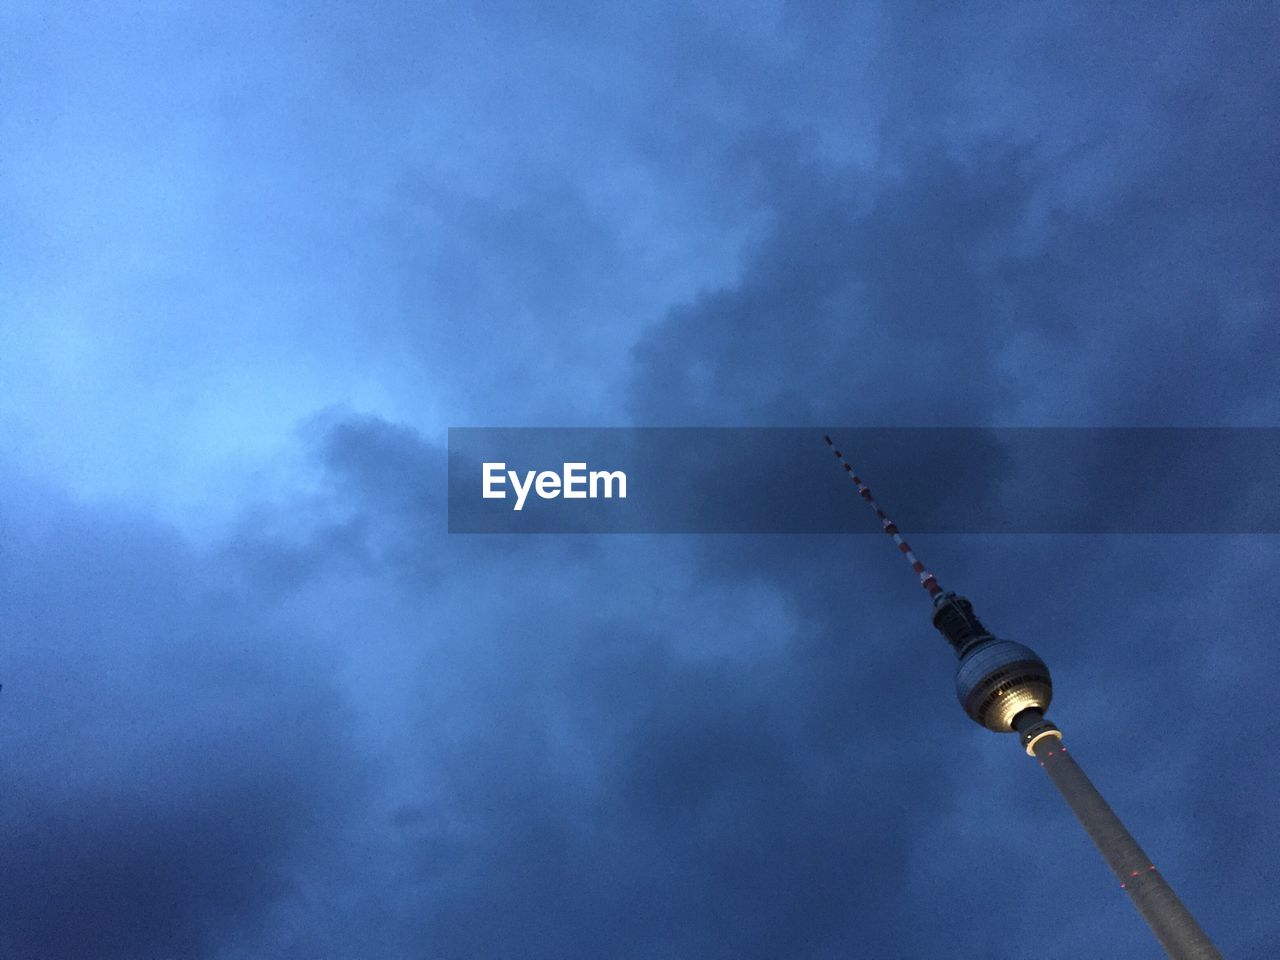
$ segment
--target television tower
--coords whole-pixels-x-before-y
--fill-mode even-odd
[[[1154,865],[1066,749],[1060,729],[1044,716],[1053,696],[1049,669],[1035,652],[1022,644],[995,637],[978,619],[968,598],[944,590],[919,560],[829,435],[824,439],[861,495],[875,512],[883,528],[914,569],[933,602],[932,623],[952,646],[959,660],[956,675],[957,697],[970,719],[996,733],[1017,732],[1028,755],[1038,759],[1169,956],[1175,960],[1222,960],[1221,955]]]

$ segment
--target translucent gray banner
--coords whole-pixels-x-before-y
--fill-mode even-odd
[[[904,533],[1280,533],[1280,428],[817,428],[455,428],[449,429],[448,522],[453,533],[878,533],[879,525],[823,439],[829,433]]]

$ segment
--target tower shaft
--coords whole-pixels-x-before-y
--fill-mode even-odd
[[[1037,758],[1074,813],[1169,956],[1175,960],[1222,960],[1221,955],[1164,878],[1077,763],[1062,744],[1061,733],[1033,710],[1017,718],[1016,724],[1030,753]]]

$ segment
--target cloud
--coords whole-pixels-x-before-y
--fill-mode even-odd
[[[405,883],[389,892],[405,940],[432,956],[581,954],[771,956],[788,944],[803,955],[828,956],[857,947],[889,956],[990,955],[994,930],[1007,942],[1040,942],[1050,958],[1088,949],[1104,916],[1116,942],[1143,950],[1148,938],[1053,788],[1009,739],[987,736],[965,720],[951,698],[950,657],[927,623],[925,604],[880,538],[445,538],[419,542],[421,553],[445,556],[452,575],[422,603],[435,611],[416,674],[397,850]],[[966,587],[995,628],[1042,650],[1060,680],[1059,717],[1086,766],[1195,907],[1214,918],[1221,847],[1191,832],[1195,808],[1225,802],[1198,791],[1191,771],[1210,761],[1200,738],[1227,736],[1226,719],[1206,719],[1212,694],[1201,682],[1208,651],[1194,642],[1206,625],[1229,615],[1243,629],[1215,643],[1214,659],[1255,648],[1264,634],[1242,610],[1263,610],[1241,581],[1243,570],[1276,565],[1266,548],[1247,554],[1211,538],[933,538],[928,555],[949,585]],[[367,422],[350,427],[397,443],[354,443],[369,454],[358,474],[378,478],[381,464],[414,461],[427,447],[410,433]],[[372,517],[399,511],[395,491],[343,482],[346,497]],[[1053,918],[1026,915],[1024,886],[1033,881],[1080,906]],[[1136,718],[1163,735],[1155,752],[1115,733]],[[923,902],[947,924],[912,922]],[[1254,828],[1272,829],[1264,812]]]
[[[254,930],[279,900],[292,894],[298,870],[330,837],[360,798],[374,761],[357,753],[349,737],[351,706],[334,682],[332,667],[297,626],[275,624],[260,597],[230,587],[236,577],[222,562],[203,559],[172,532],[144,518],[76,508],[40,488],[9,485],[2,504],[5,538],[3,700],[5,881],[0,883],[5,919],[0,939],[6,953],[23,958],[208,956],[229,937]]]
[[[1275,59],[1264,56],[1271,11],[1229,4],[1105,12],[1073,7],[1031,21],[1007,3],[936,16],[901,6],[633,14],[583,21],[570,11],[492,12],[417,29],[398,7],[327,19],[234,20],[201,60],[189,26],[165,40],[120,21],[130,39],[101,66],[97,19],[38,47],[17,78],[30,111],[8,116],[15,143],[24,255],[5,421],[16,441],[4,474],[0,755],[4,756],[2,948],[19,957],[779,957],[1068,957],[1149,951],[1153,945],[1051,786],[1012,743],[974,728],[950,699],[950,659],[926,620],[923,596],[881,538],[449,537],[442,512],[445,422],[720,424],[1268,423],[1275,420]],[[1037,646],[1059,678],[1058,716],[1089,771],[1231,956],[1264,956],[1277,935],[1256,895],[1273,879],[1276,782],[1254,749],[1272,727],[1265,679],[1275,673],[1265,589],[1278,572],[1272,539],[934,537],[915,544],[946,584],[964,587],[992,627]],[[200,509],[222,494],[233,518],[201,545],[151,516],[164,489]],[[300,462],[275,456],[282,426],[337,403],[302,428]],[[230,487],[207,465],[241,455],[273,480],[244,469]],[[59,86],[47,64],[80,66]]]

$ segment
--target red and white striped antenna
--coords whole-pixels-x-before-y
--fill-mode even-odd
[[[850,465],[829,435],[824,435],[824,439],[842,465],[847,475],[857,487],[860,495],[866,500],[880,520],[884,532],[890,536],[919,577],[921,586],[933,597],[941,593],[942,589],[935,578],[916,557],[908,544],[901,536],[896,525],[886,514],[874,498],[871,491]]]

